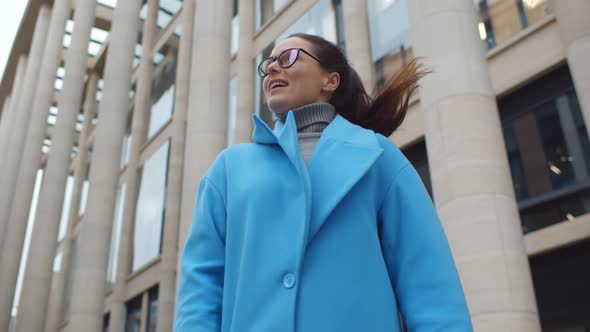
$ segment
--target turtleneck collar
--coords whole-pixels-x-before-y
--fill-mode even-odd
[[[288,111],[293,113],[298,133],[321,133],[335,117],[336,113],[334,106],[328,103],[313,103]],[[280,121],[284,123],[289,112],[285,112],[283,113],[275,113],[275,115]]]

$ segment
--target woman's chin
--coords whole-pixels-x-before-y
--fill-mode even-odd
[[[284,102],[273,100],[272,99],[268,102],[268,106],[271,111],[276,114],[280,113],[284,113],[289,111],[289,109],[290,109],[288,104]]]

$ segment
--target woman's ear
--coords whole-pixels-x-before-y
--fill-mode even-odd
[[[332,73],[327,74],[326,78],[325,78],[322,90],[329,92],[334,92],[338,87],[340,83],[340,76],[338,72],[330,72]]]

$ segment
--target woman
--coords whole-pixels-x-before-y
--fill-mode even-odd
[[[470,318],[457,272],[444,233],[429,197],[415,170],[403,155],[387,138],[403,120],[411,93],[424,72],[413,62],[388,84],[371,104],[358,76],[338,47],[317,36],[296,34],[279,43],[259,67],[268,108],[279,118],[273,131],[258,117],[254,115],[253,143],[230,147],[221,153],[201,181],[193,221],[182,257],[175,326],[177,332],[191,331],[280,332],[287,331],[392,332],[401,330],[400,315],[410,331],[472,331]]]

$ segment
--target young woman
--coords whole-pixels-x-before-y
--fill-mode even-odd
[[[374,100],[370,100],[358,76],[338,47],[317,36],[296,33],[280,43],[258,67],[268,108],[279,118],[273,131],[255,114],[253,143],[233,146],[222,152],[201,180],[192,225],[183,254],[176,312],[175,332],[284,332],[289,331],[312,332],[393,332],[401,330],[400,315],[409,331],[472,331],[471,321],[460,282],[446,238],[430,199],[415,170],[403,155],[387,138],[403,120],[411,93],[424,72],[414,61],[389,82]]]

